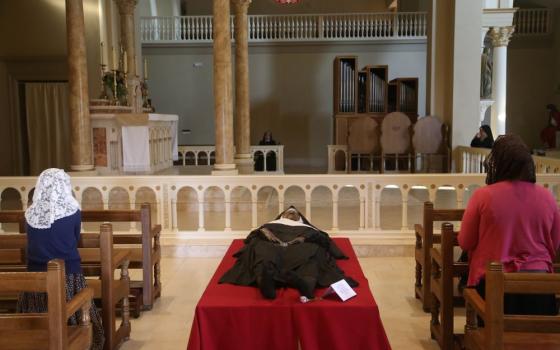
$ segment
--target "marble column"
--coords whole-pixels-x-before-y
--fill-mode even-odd
[[[495,101],[492,107],[491,128],[496,136],[506,134],[506,116],[507,88],[507,46],[514,31],[514,27],[508,26],[506,27],[493,27],[490,31],[490,35],[492,40],[493,52],[492,92],[492,99]]]
[[[128,96],[128,105],[132,107],[134,112],[141,112],[141,96],[139,88],[140,84],[140,81],[137,75],[136,64],[135,33],[134,12],[137,0],[115,0],[120,14],[120,22],[121,44],[127,55],[127,70]]]
[[[236,147],[235,161],[241,173],[253,173],[253,160],[250,151],[250,105],[249,82],[248,32],[248,7],[252,0],[234,0],[235,20],[235,80],[236,84],[235,95],[235,118],[234,122],[235,130],[235,149]]]
[[[69,98],[69,109],[71,121],[71,165],[70,167],[72,171],[89,171],[94,170],[92,135],[89,107],[88,76],[87,69],[87,58],[85,36],[84,14],[82,0],[66,0],[66,14],[68,62]]]
[[[213,81],[215,124],[215,144],[216,148],[213,175],[229,175],[238,174],[234,160],[233,126],[232,81],[231,34],[230,27],[230,0],[213,0],[213,28],[214,32],[213,53],[214,58],[213,67]]]

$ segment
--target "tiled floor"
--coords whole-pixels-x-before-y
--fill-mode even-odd
[[[178,349],[185,350],[187,343],[196,304],[219,262],[220,258],[164,258],[162,263],[163,295],[156,303],[153,310],[143,313],[139,319],[133,319],[131,339],[122,346],[122,350],[143,350],[154,349],[159,350]],[[413,298],[413,257],[368,257],[359,259],[362,267],[370,283],[370,287],[379,306],[383,323],[393,349],[401,350],[430,349],[439,349],[436,343],[429,338],[429,315],[423,312],[418,301]]]

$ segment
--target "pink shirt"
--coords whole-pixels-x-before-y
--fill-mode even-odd
[[[501,261],[506,272],[515,272],[521,270],[544,270],[552,272],[552,262],[560,245],[560,217],[558,208],[554,198],[549,191],[542,187],[528,182],[518,181],[502,181],[495,184],[486,186],[475,191],[469,202],[464,214],[458,239],[461,247],[469,252],[469,271],[468,286],[475,286],[484,277],[487,263],[493,261]]]

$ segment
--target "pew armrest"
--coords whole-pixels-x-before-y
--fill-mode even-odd
[[[469,305],[473,308],[477,315],[481,317],[486,322],[485,307],[485,302],[482,298],[474,288],[465,288],[463,294],[465,299],[465,303]]]
[[[114,252],[114,253],[112,261],[112,270],[114,270],[126,264],[128,265],[128,263],[130,259],[130,251],[128,250],[121,250]]]
[[[69,301],[66,305],[66,318],[70,318],[73,314],[84,306],[89,309],[93,295],[93,289],[89,288],[84,288]]]
[[[154,237],[159,236],[161,232],[162,228],[162,226],[160,225],[156,225],[151,228],[151,236]]]
[[[443,266],[443,261],[442,257],[441,252],[439,249],[433,248],[430,251],[430,255],[433,261],[435,261],[440,267]]]

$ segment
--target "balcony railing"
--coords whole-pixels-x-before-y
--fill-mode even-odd
[[[552,9],[541,8],[539,9],[520,9],[514,14],[515,35],[520,36],[548,35],[552,32],[552,25],[553,13]]]
[[[399,13],[368,13],[334,14],[290,15],[252,15],[248,17],[249,27],[249,42],[324,41],[388,40],[403,39],[426,39],[427,25],[427,14],[423,12]],[[140,25],[142,43],[212,43],[213,29],[212,16],[182,16],[180,17],[142,17]],[[231,25],[232,38],[235,30],[232,16]]]

